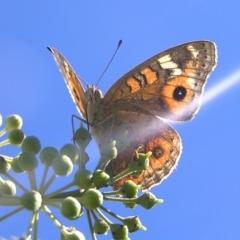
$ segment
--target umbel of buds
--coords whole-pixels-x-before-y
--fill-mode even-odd
[[[22,150],[15,156],[11,156],[0,155],[0,207],[13,206],[19,206],[18,210],[9,210],[10,212],[0,217],[6,220],[11,216],[25,210],[32,212],[30,223],[28,224],[29,228],[25,230],[26,234],[23,239],[33,239],[36,235],[37,226],[39,221],[41,221],[41,213],[46,214],[61,234],[61,239],[69,240],[76,239],[82,240],[87,239],[81,231],[74,227],[68,227],[63,224],[61,218],[55,217],[51,210],[52,206],[60,210],[62,217],[70,221],[70,226],[74,225],[82,227],[76,221],[86,215],[90,227],[91,239],[96,240],[99,234],[105,235],[111,232],[111,239],[130,239],[128,234],[141,230],[147,230],[142,224],[138,216],[133,216],[123,217],[115,213],[118,209],[118,205],[122,204],[129,208],[133,208],[138,205],[146,209],[151,209],[156,205],[164,201],[156,198],[150,191],[139,195],[140,187],[130,180],[124,182],[118,190],[111,190],[111,186],[116,182],[129,175],[140,174],[149,167],[149,158],[152,152],[142,153],[136,152],[136,155],[130,162],[127,169],[115,176],[106,172],[106,168],[113,158],[117,158],[117,151],[124,151],[128,145],[127,131],[116,137],[116,139],[109,143],[102,143],[100,149],[100,158],[94,170],[87,169],[88,157],[86,149],[92,138],[88,130],[81,124],[80,128],[76,131],[73,138],[75,143],[67,143],[59,150],[51,146],[42,147],[41,141],[35,136],[26,136],[21,128],[23,124],[21,117],[17,115],[11,115],[5,119],[5,126],[0,132],[0,137],[7,136],[5,140],[0,141],[0,148],[9,145],[14,147],[19,146]],[[20,173],[27,174],[29,181],[29,188],[15,177]],[[66,178],[69,182],[53,190],[52,184],[60,178]],[[108,201],[116,203],[116,208],[112,210],[107,209],[104,205]],[[3,121],[0,114],[0,126]],[[44,169],[41,175],[39,168]],[[14,229],[11,229],[11,234],[14,234]],[[107,217],[110,215],[112,220]]]

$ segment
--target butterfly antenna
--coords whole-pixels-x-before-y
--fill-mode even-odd
[[[96,84],[96,87],[103,76],[106,71],[113,60],[118,50],[122,43],[122,41],[121,39],[118,43],[118,45],[113,55],[105,69],[99,78]]]

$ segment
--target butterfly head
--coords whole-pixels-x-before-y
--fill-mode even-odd
[[[101,91],[102,90],[100,90],[95,86],[94,85],[90,86],[88,84],[88,87],[86,93],[85,92],[86,96],[87,102],[92,102],[90,103],[94,104],[98,103],[102,98],[103,100],[103,95]]]

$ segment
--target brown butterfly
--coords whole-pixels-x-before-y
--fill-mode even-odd
[[[131,175],[126,177],[117,182],[114,186],[115,189],[119,188],[128,178],[136,183],[141,185],[142,190],[147,190],[156,185],[160,184],[163,179],[167,178],[176,166],[182,150],[182,146],[180,137],[176,131],[166,123],[166,121],[183,122],[192,119],[198,111],[200,106],[202,94],[208,77],[215,67],[217,60],[217,52],[215,43],[207,41],[197,41],[180,45],[167,50],[158,54],[139,65],[119,79],[113,85],[104,96],[96,87],[90,87],[85,91],[77,75],[64,57],[55,49],[47,47],[52,53],[63,75],[73,99],[76,104],[79,111],[89,124],[91,132],[98,144],[106,143],[127,131],[127,139],[129,143],[128,147],[123,151],[118,153],[117,157],[111,161],[107,168],[115,175],[126,169],[133,154],[141,145],[141,152],[153,151],[150,157],[149,168],[138,177]]]

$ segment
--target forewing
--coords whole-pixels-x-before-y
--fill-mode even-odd
[[[85,92],[83,87],[77,75],[74,71],[70,64],[68,62],[60,52],[53,48],[48,47],[48,50],[52,53],[57,64],[63,76],[73,100],[75,103],[81,115],[86,119],[86,101]]]
[[[207,79],[212,70],[215,68],[217,60],[217,53],[215,44],[208,41],[197,41],[188,43],[171,48],[155,56],[144,62],[122,77],[109,89],[104,98],[105,104],[114,112],[124,110],[133,112],[141,109],[159,117],[174,121],[185,121],[190,119],[195,115],[199,108],[201,100],[201,96]]]

